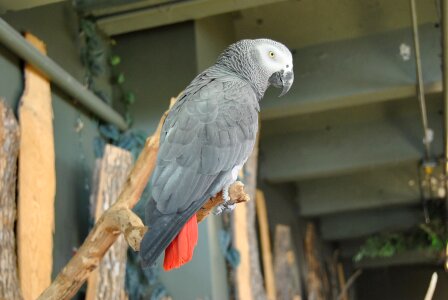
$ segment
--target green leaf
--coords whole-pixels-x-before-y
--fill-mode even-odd
[[[110,63],[112,66],[116,66],[120,64],[121,60],[120,56],[116,55],[113,55],[110,59]]]
[[[123,73],[120,73],[116,78],[116,82],[121,85],[122,84],[125,82],[125,77]]]
[[[135,103],[135,94],[132,92],[126,92],[124,96],[124,98],[123,98],[125,103],[131,105],[134,103]]]
[[[431,237],[431,247],[436,250],[442,250],[444,248],[444,244],[443,241],[437,236],[435,235]]]

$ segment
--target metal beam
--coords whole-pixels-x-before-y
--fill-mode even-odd
[[[418,265],[425,265],[434,267],[436,266],[440,266],[440,257],[439,252],[435,251],[426,250],[415,250],[411,251],[397,253],[390,257],[366,258],[354,264],[355,268],[361,268],[365,269],[372,268],[382,268],[396,266],[411,266],[414,268]]]
[[[422,211],[418,208],[396,208],[398,209],[376,210],[372,210],[338,214],[320,218],[320,228],[323,240],[344,240],[358,238],[384,231],[395,231],[406,230],[423,222],[424,220]]]
[[[48,57],[41,54],[31,45],[13,28],[2,19],[0,17],[0,42],[21,58],[35,67],[45,75],[55,84],[99,118],[114,125],[123,130],[127,129],[127,125],[123,117],[100,99],[52,60]]]
[[[444,152],[445,164],[444,168],[445,180],[445,184],[446,200],[445,198],[446,221],[445,225],[448,229],[448,180],[447,182],[448,174],[448,35],[448,0],[442,0],[441,10],[442,32],[442,61],[443,71],[442,71],[444,110]],[[445,269],[448,270],[448,257],[445,260]],[[448,242],[446,248],[446,253],[448,253]]]
[[[260,168],[261,177],[272,182],[286,182],[317,178],[321,178],[369,170],[380,167],[395,166],[408,163],[419,163],[424,152],[421,140],[421,125],[415,121],[418,117],[418,108],[414,105],[413,112],[403,116],[399,110],[385,110],[385,114],[378,119],[344,124],[337,124],[328,126],[325,120],[320,123],[319,129],[297,131],[288,133],[286,126],[283,134],[279,133],[271,136],[265,136],[261,139],[260,150],[262,161]],[[435,155],[442,155],[442,117],[438,113],[441,103],[437,101],[427,103],[430,114],[429,123],[435,134],[433,149]],[[403,110],[410,106],[403,100]],[[316,119],[320,120],[317,115]]]
[[[425,146],[425,160],[431,160],[431,143],[433,138],[431,136],[431,131],[428,125],[428,121],[426,105],[424,87],[422,66],[419,35],[417,14],[417,10],[415,0],[410,0],[411,14],[413,34],[414,45],[415,53],[416,75],[417,79],[417,91],[420,107],[422,126],[424,131],[424,135],[423,142]]]
[[[15,0],[2,0],[0,4],[0,12],[4,11],[8,11],[10,10],[15,11],[19,10],[28,9],[35,7],[46,5],[58,2],[62,2],[64,0],[19,0],[21,1]]]
[[[384,207],[418,205],[421,197],[419,189],[418,168],[417,163],[403,166],[375,170],[342,176],[304,181],[297,183],[298,190],[297,201],[299,204],[301,216],[308,217],[312,217],[357,210],[371,209]]]
[[[444,141],[445,163],[445,175],[448,175],[448,0],[442,0],[442,44],[442,58],[443,70],[442,74],[444,107]],[[448,200],[448,193],[447,198]],[[448,210],[448,204],[447,207]]]
[[[139,9],[129,12],[98,18],[98,25],[107,35],[116,35],[139,30],[157,27],[161,26],[185,21],[198,19],[206,17],[268,4],[284,1],[287,0],[186,0],[173,3],[168,3],[154,7]]]
[[[353,263],[356,268],[377,268],[402,265],[415,265],[419,264],[432,265],[440,265],[440,256],[438,251],[424,250],[411,250],[407,251],[399,252],[390,257],[363,258],[361,261]],[[365,243],[366,239],[353,239],[342,241],[338,243],[340,254],[343,259],[352,259],[358,252],[361,246]]]
[[[94,16],[98,17],[115,14],[132,11],[139,9],[146,8],[144,9],[153,8],[170,2],[172,3],[180,0],[177,0],[121,0],[115,0],[113,1],[109,0],[107,1],[103,1],[91,3],[86,3],[80,6],[81,9],[85,11]]]

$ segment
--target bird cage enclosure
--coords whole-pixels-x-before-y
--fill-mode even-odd
[[[0,190],[0,299],[237,299],[241,300],[332,299],[446,299],[448,295],[446,172],[448,117],[446,31],[448,27],[448,2],[415,0],[232,0],[74,0],[0,1]],[[242,129],[228,136],[229,144],[220,144],[209,164],[199,163],[210,172],[233,158],[225,152],[240,135],[254,142],[239,169],[232,165],[218,170],[220,175],[234,172],[238,180],[230,185],[220,181],[219,192],[208,196],[214,185],[191,184],[191,190],[203,190],[202,202],[193,213],[198,223],[196,247],[184,266],[165,272],[162,258],[144,269],[145,256],[138,251],[145,234],[159,229],[148,215],[155,210],[165,217],[175,212],[159,208],[157,179],[171,157],[180,164],[165,179],[173,191],[188,191],[180,179],[187,155],[206,157],[206,149],[197,147],[183,156],[175,152],[186,145],[219,139],[234,121]],[[252,82],[249,73],[237,73],[230,63],[221,69],[207,69],[239,51],[229,46],[239,41],[272,39],[288,47],[266,49],[266,61],[255,45],[236,62],[238,70],[251,70],[253,57],[261,57],[257,71],[281,60],[282,67],[259,82]],[[244,99],[236,110],[233,106],[214,132],[208,119],[235,99]],[[204,120],[204,130],[196,132],[180,112],[186,106],[190,115]],[[163,223],[162,234],[180,224],[177,218]],[[194,83],[211,75],[215,79],[195,90]],[[220,79],[234,77],[232,83],[219,91]],[[247,89],[233,90],[239,81],[247,82]],[[165,146],[174,141],[180,144],[179,148]],[[183,123],[183,130],[168,132]],[[242,145],[234,153],[244,153]],[[268,89],[259,91],[260,82]]]

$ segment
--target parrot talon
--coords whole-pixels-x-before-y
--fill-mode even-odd
[[[227,204],[225,205],[227,210],[229,211],[233,211],[235,209],[236,205],[235,203],[231,204]]]
[[[224,202],[225,203],[226,203],[231,200],[230,198],[229,191],[230,185],[226,185],[223,189],[222,191],[222,195]]]
[[[215,211],[214,214],[214,215],[218,215],[222,214],[222,213],[225,209],[222,204],[218,206],[217,206]]]
[[[232,211],[235,207],[236,206],[233,202],[233,204],[229,204],[229,203],[231,199],[230,198],[229,191],[230,185],[227,185],[223,188],[222,193],[222,197],[224,201],[225,202],[221,204],[216,207],[215,215],[219,215],[225,211]]]
[[[225,211],[229,211],[229,212],[234,210],[236,206],[236,204],[235,203],[231,204],[223,203],[216,207],[216,211],[214,213],[215,215],[219,215],[221,214]]]

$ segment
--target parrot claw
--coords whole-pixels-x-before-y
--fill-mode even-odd
[[[229,191],[230,185],[226,185],[223,189],[222,192],[222,196],[224,201],[225,202],[216,207],[215,215],[218,215],[225,211],[233,211],[233,210],[236,206],[236,204],[235,203],[231,204],[229,204],[230,200]]]
[[[231,204],[224,203],[216,207],[215,215],[219,215],[225,211],[233,211],[233,210],[236,206],[236,204],[235,203]]]
[[[217,206],[215,211],[214,214],[214,215],[218,215],[222,214],[222,213],[225,209],[222,204],[218,206]]]
[[[225,204],[226,203],[228,202],[232,199],[230,199],[229,191],[230,185],[226,185],[223,190],[222,192],[222,196]]]

